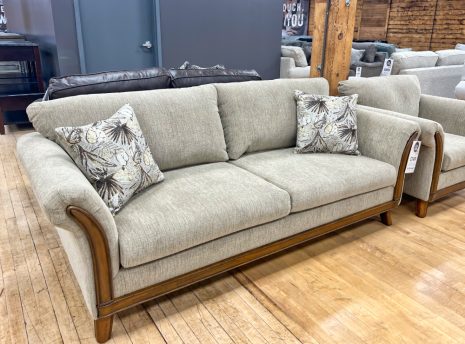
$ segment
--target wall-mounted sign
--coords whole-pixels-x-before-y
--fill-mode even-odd
[[[282,35],[285,36],[308,35],[308,26],[309,4],[309,0],[283,0],[283,20]]]

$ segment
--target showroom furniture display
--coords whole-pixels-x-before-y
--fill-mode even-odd
[[[281,46],[281,57],[280,74],[280,78],[310,78],[310,66],[304,52],[302,48],[297,46]]]
[[[44,86],[42,79],[41,63],[39,49],[38,45],[30,42],[14,39],[16,40],[0,40],[0,60],[3,64],[0,67],[0,134],[5,134],[5,124],[23,123],[24,119],[14,117],[6,121],[5,112],[12,111],[25,110],[29,104],[43,96]]]
[[[366,52],[366,51],[374,48],[374,54],[369,59],[363,54],[360,60],[351,60],[349,76],[355,76],[357,67],[362,67],[361,77],[373,77],[380,76],[383,68],[385,59],[395,50],[395,46],[386,43],[368,42],[353,42],[352,48],[357,50]],[[381,48],[385,47],[385,49]]]
[[[28,114],[37,132],[18,138],[17,151],[39,203],[58,232],[88,307],[95,321],[96,341],[105,342],[111,335],[113,314],[125,309],[367,218],[381,214],[383,224],[391,225],[391,212],[400,202],[410,147],[421,129],[414,121],[385,115],[374,109],[360,109],[357,113],[358,138],[360,155],[324,154],[295,154],[297,124],[294,91],[298,89],[306,93],[328,95],[327,80],[317,78],[302,80],[279,80],[206,85],[187,88],[104,94],[84,95],[34,103],[28,109]],[[83,125],[109,117],[124,104],[131,104],[155,160],[166,180],[139,193],[113,216],[96,191],[63,149],[55,141],[55,127]]]
[[[455,89],[465,71],[465,51],[454,49],[433,52],[431,51],[417,51],[397,52],[392,54],[391,57],[394,61],[392,75],[414,75],[418,77],[420,83],[422,94],[432,95],[451,98],[455,98]]]
[[[55,78],[51,78],[43,100],[49,100],[84,94],[93,94],[123,92],[184,87],[188,87],[211,83],[222,83],[261,80],[260,75],[254,70],[216,69],[177,69],[152,68],[143,70],[129,71],[117,71],[67,76]]]
[[[458,190],[465,188],[465,101],[422,94],[417,76],[394,76],[365,79],[359,78],[340,82],[339,93],[343,95],[358,94],[360,107],[379,111],[400,118],[415,120],[421,126],[421,138],[422,146],[414,174],[407,175],[404,191],[407,194],[417,198],[417,214],[420,218],[426,216],[429,203]]]

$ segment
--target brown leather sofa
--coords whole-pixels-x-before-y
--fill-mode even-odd
[[[222,83],[246,81],[261,80],[260,75],[254,70],[216,69],[177,69],[151,68],[134,71],[116,71],[51,78],[43,100],[50,100],[84,94],[112,93],[159,89],[189,87],[212,83]]]

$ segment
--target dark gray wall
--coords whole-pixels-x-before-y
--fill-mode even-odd
[[[8,31],[25,35],[28,40],[39,44],[42,62],[44,80],[48,81],[50,77],[58,75],[71,74],[79,72],[79,56],[77,47],[76,32],[74,21],[74,13],[73,0],[4,0],[6,14],[8,21]]]
[[[223,64],[230,68],[256,69],[266,79],[279,78],[281,28],[282,14],[282,0],[153,0],[156,5],[159,1],[160,27],[160,41],[155,43],[161,47],[161,62],[164,67],[178,67],[186,60],[199,65],[208,66],[218,64]],[[4,0],[9,31],[24,34],[30,40],[40,45],[45,81],[52,76],[80,73],[79,53],[75,23],[74,0]],[[101,25],[105,25],[105,17],[101,17]],[[155,22],[157,16],[154,12],[153,17]]]
[[[67,75],[80,73],[79,50],[77,40],[74,7],[73,0],[51,0],[55,30],[55,35],[57,47],[57,55],[59,66],[59,75]]]
[[[278,78],[280,66],[280,51],[282,16],[282,0],[159,0],[160,4],[162,61],[163,67],[178,67],[186,60],[198,65],[207,66],[218,64],[223,64],[230,68],[256,69],[264,79]]]

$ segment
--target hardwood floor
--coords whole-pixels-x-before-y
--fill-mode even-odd
[[[174,294],[121,313],[115,319],[111,343],[370,343],[465,343],[465,192],[462,191],[431,205],[427,218],[421,219],[414,216],[415,202],[407,200],[393,214],[394,226],[386,227],[377,219],[366,221],[312,243],[208,281]],[[92,321],[85,306],[78,286],[56,233],[39,208],[26,177],[15,156],[15,139],[25,131],[14,131],[0,137],[0,343],[94,343]]]

